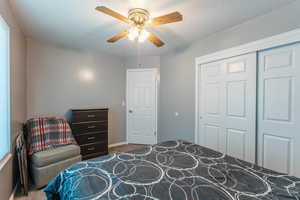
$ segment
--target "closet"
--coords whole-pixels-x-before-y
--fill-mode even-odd
[[[300,43],[294,43],[287,45],[257,50],[234,56],[213,61],[201,63],[201,59],[196,60],[196,126],[196,143],[252,163],[280,172],[300,177],[300,159],[298,158],[300,154]]]

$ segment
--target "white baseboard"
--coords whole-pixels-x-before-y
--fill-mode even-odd
[[[122,142],[110,144],[108,146],[109,148],[119,146],[128,144],[127,141]]]
[[[16,193],[18,186],[18,184],[16,184],[10,196],[9,200],[14,200],[14,197]]]

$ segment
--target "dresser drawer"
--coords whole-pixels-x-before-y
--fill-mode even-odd
[[[90,154],[96,153],[107,152],[107,143],[99,142],[101,143],[95,143],[91,144],[83,145],[80,146],[81,150],[81,154],[84,156]]]
[[[72,116],[72,122],[74,123],[79,122],[96,121],[107,121],[108,119],[108,111],[106,110],[86,110],[84,111],[73,111]]]
[[[103,132],[108,130],[108,123],[107,121],[105,122],[88,122],[76,123],[72,123],[72,130],[74,135],[84,134],[92,132]]]
[[[100,108],[98,109],[72,109],[72,114],[70,123],[71,123],[72,132],[78,144],[80,145],[82,158],[83,160],[98,157],[102,155],[106,155],[108,152],[108,108]]]
[[[107,133],[108,132],[103,133],[99,132],[101,133],[97,132],[99,133],[86,134],[82,135],[75,135],[75,138],[78,144],[81,145],[93,143],[99,142],[103,142],[107,143],[107,138],[108,140]]]

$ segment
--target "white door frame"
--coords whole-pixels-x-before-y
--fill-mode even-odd
[[[156,73],[155,84],[155,120],[155,133],[156,131],[155,138],[155,143],[157,143],[158,134],[157,129],[158,110],[158,69],[156,68],[137,68],[133,69],[127,69],[126,74],[126,138],[127,144],[129,140],[128,139],[128,115],[129,113],[128,102],[127,102],[129,98],[128,95],[128,86],[129,88],[128,79],[128,73],[131,72],[140,72],[151,71],[155,73]]]
[[[203,64],[228,58],[245,54],[259,51],[285,45],[290,44],[297,42],[300,42],[300,29],[295,29],[295,30],[284,33],[256,41],[242,45],[227,49],[210,54],[195,58],[195,115],[195,122],[194,141],[197,145],[198,141],[199,122],[198,118],[202,115],[199,109],[199,97],[198,99],[199,91],[199,83],[198,85],[200,79],[199,75],[200,69],[201,64]]]

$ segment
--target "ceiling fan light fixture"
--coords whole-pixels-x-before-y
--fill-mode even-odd
[[[128,14],[128,18],[132,23],[133,24],[138,27],[141,28],[144,26],[145,26],[146,23],[149,19],[149,15],[150,15],[148,11],[144,9],[140,8],[135,8],[130,10],[129,10]]]
[[[152,22],[153,21],[151,16],[149,16],[148,20],[146,22],[147,25],[151,24]]]
[[[148,38],[150,34],[149,32],[144,29],[140,32],[140,34],[138,40],[140,42],[144,42],[147,38],[148,40]]]
[[[141,42],[148,40],[153,44],[158,47],[162,47],[165,43],[159,39],[156,35],[145,30],[145,27],[150,26],[158,26],[171,23],[178,22],[183,20],[183,16],[178,12],[174,12],[164,15],[158,17],[152,18],[148,10],[140,8],[136,8],[130,9],[128,13],[128,17],[123,16],[123,15],[108,8],[104,6],[97,6],[95,9],[103,13],[128,24],[132,27],[128,30],[122,32],[118,34],[107,40],[107,42],[112,43],[116,42],[121,39],[127,36],[129,40]]]
[[[133,41],[134,40],[139,36],[139,32],[138,28],[134,27],[132,27],[129,31],[129,32],[128,36],[129,40]]]

